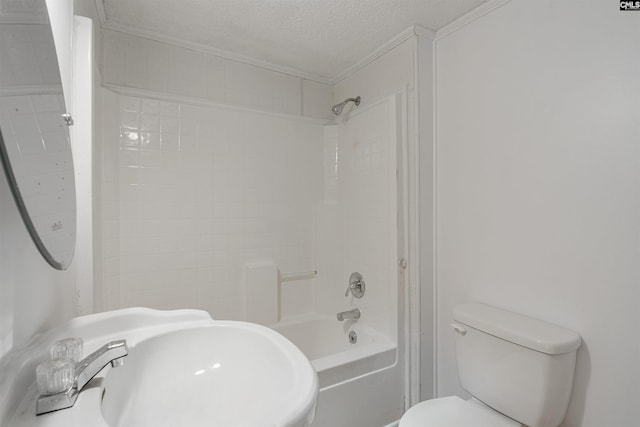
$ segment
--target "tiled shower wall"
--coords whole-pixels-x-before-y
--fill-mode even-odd
[[[118,32],[104,31],[103,84],[125,92],[130,88],[144,91],[145,99],[119,95],[110,90],[102,90],[103,144],[103,287],[99,295],[104,299],[104,309],[141,305],[162,308],[202,307],[218,318],[245,318],[245,303],[242,275],[244,262],[274,260],[282,273],[313,270],[313,202],[322,199],[322,126],[308,117],[326,119],[331,117],[332,90],[330,86],[236,62],[205,53]],[[310,280],[281,284],[281,314],[285,316],[313,311],[313,292]],[[190,100],[184,104],[153,100],[148,98]]]
[[[396,337],[398,292],[396,271],[397,247],[397,219],[396,162],[397,124],[394,119],[397,106],[391,97],[366,107],[338,125],[326,127],[324,144],[325,166],[324,178],[325,192],[324,203],[317,206],[316,218],[317,224],[317,265],[320,273],[317,280],[319,291],[316,295],[316,310],[325,315],[357,307],[362,313],[361,321],[393,339]],[[362,273],[366,286],[365,295],[360,299],[344,294],[352,272]]]
[[[313,269],[313,204],[322,199],[323,127],[315,123],[252,112],[183,104],[110,94],[104,98],[109,98],[118,118],[117,129],[105,129],[105,159],[116,159],[111,165],[105,165],[105,184],[117,188],[117,194],[107,190],[104,207],[105,225],[105,259],[111,257],[110,266],[105,265],[104,295],[107,309],[141,305],[159,308],[199,308],[207,310],[216,318],[245,319],[245,293],[242,277],[244,262],[274,260],[283,273]],[[313,311],[313,292],[310,281],[284,282],[281,288],[281,313],[284,317]]]

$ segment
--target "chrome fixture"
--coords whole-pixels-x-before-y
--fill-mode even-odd
[[[356,308],[351,310],[337,313],[337,320],[339,321],[343,321],[347,319],[352,319],[357,320],[361,317],[361,313],[359,309]]]
[[[124,357],[128,355],[126,340],[118,340],[106,344],[99,349],[75,364],[75,377],[73,385],[66,390],[55,394],[47,395],[39,395],[36,407],[36,415],[39,415],[71,407],[75,404],[78,396],[88,382],[104,368],[109,362],[114,367],[122,366],[124,362]]]
[[[348,102],[354,102],[356,106],[359,106],[362,97],[358,96],[355,98],[349,98],[338,104],[332,106],[331,109],[334,115],[338,116],[341,114],[344,107]]]
[[[365,283],[361,274],[357,272],[355,272],[350,275],[349,282],[348,286],[345,292],[345,297],[349,296],[349,292],[351,292],[355,298],[362,298],[365,292]]]
[[[71,126],[74,125],[74,121],[72,116],[68,113],[65,113],[61,115],[61,116],[67,126]]]
[[[354,331],[350,331],[348,335],[348,337],[349,343],[354,344],[357,342],[357,333]]]

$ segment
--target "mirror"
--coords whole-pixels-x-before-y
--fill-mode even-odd
[[[76,234],[76,205],[74,172],[68,125],[73,123],[65,107],[60,74],[51,27],[48,18],[45,0],[16,1],[0,0],[0,160],[16,203],[25,224],[37,248],[49,264],[58,270],[68,269],[73,257]]]

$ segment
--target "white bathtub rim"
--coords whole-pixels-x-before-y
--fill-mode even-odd
[[[342,381],[337,382],[323,387],[322,385],[320,388],[320,392],[330,391],[331,389],[339,387],[347,383],[358,380],[363,378],[381,373],[395,368],[398,364],[397,359],[394,364],[390,365],[359,375],[351,377]]]
[[[321,372],[341,365],[348,361],[349,363],[356,362],[366,359],[374,355],[398,349],[397,348],[396,344],[388,340],[380,340],[372,343],[344,351],[331,355],[315,359],[311,361],[316,371]],[[397,364],[397,356],[395,362]]]

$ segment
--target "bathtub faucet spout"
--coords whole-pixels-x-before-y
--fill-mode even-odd
[[[343,321],[347,319],[352,319],[357,320],[360,318],[361,314],[360,310],[356,308],[351,310],[337,313],[337,320],[339,321]]]

